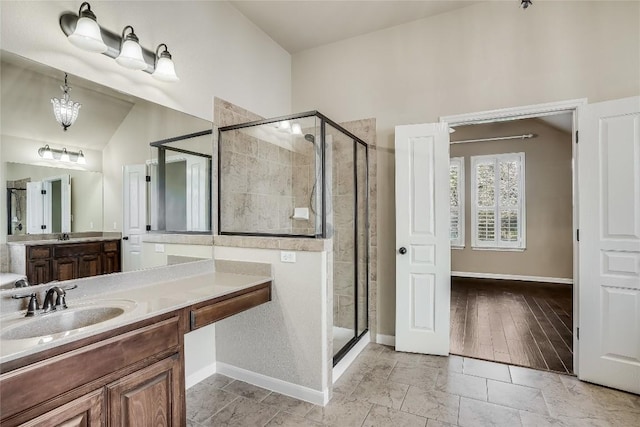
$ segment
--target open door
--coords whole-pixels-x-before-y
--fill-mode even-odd
[[[446,123],[397,126],[395,134],[396,186],[396,350],[401,351],[445,355],[449,354],[450,324],[450,229],[449,187],[449,129]]]
[[[578,375],[580,379],[635,393],[640,393],[640,96],[619,100],[587,105],[579,109],[579,275],[579,330]]]
[[[142,244],[141,237],[146,231],[146,168],[144,164],[136,165],[124,165],[123,170],[123,219],[122,264],[122,271],[131,271],[140,269],[142,264],[141,256],[142,254]]]

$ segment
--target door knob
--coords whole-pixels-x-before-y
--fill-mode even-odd
[[[129,237],[127,236],[125,236],[121,239],[125,240],[129,240]]]
[[[402,255],[406,254],[407,250],[405,247],[401,247],[400,249],[399,247],[399,253]]]

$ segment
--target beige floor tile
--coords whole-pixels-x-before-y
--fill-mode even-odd
[[[514,366],[510,366],[509,368],[513,385],[514,384],[523,385],[540,389],[560,391],[567,391],[560,379],[561,375],[555,373]]]
[[[462,397],[460,403],[460,410],[458,424],[462,427],[484,427],[488,426],[497,427],[516,427],[522,425],[518,411],[514,409],[504,407],[494,404],[466,398]]]
[[[511,378],[508,365],[469,358],[463,358],[463,373],[467,375],[477,376],[504,382],[511,382]]]
[[[377,357],[367,356],[357,357],[355,362],[348,368],[345,374],[359,375],[364,376],[381,378],[386,379],[395,366],[396,362],[388,359]]]
[[[237,395],[218,389],[202,383],[199,383],[189,389],[186,394],[186,406],[187,418],[196,422],[202,422],[209,418],[239,397]]]
[[[359,371],[355,370],[347,370],[333,385],[333,391],[341,394],[348,395],[352,393],[356,389],[357,385],[361,382],[365,375]]]
[[[351,395],[354,398],[383,406],[389,407],[395,409],[400,409],[406,393],[409,387],[408,385],[393,382],[378,378],[365,377],[359,384]]]
[[[634,412],[640,414],[640,395],[636,395],[592,384],[578,380],[576,377],[565,376],[561,376],[561,380],[569,393],[575,396],[582,397],[590,399],[599,404],[604,406],[608,409]]]
[[[487,399],[487,388],[486,384],[487,380],[483,378],[460,374],[453,372],[449,372],[447,375],[441,374],[438,377],[436,385],[436,390],[444,392],[486,401]]]
[[[341,426],[360,426],[366,417],[372,407],[371,403],[349,398],[343,395],[334,394],[334,398],[324,407],[315,406],[306,416],[306,418],[319,422],[326,425]]]
[[[554,418],[526,411],[520,411],[520,415],[523,427],[613,427],[612,424],[607,421],[597,419],[583,418],[578,419],[574,418],[565,418],[567,417]]]
[[[303,417],[315,406],[314,404],[297,399],[274,392],[265,397],[261,402],[275,407],[280,410],[291,414]]]
[[[324,425],[322,424],[299,416],[284,412],[279,412],[265,427],[321,427]]]
[[[549,414],[542,392],[538,389],[524,386],[511,384],[493,380],[488,380],[488,401],[497,404],[517,409],[525,410],[545,415]]]
[[[431,419],[428,419],[427,426],[428,427],[456,427],[457,425],[446,423]]]
[[[418,366],[409,366],[398,363],[392,371],[388,379],[391,381],[404,384],[411,385],[427,390],[433,389],[436,383],[439,369],[435,368]]]
[[[216,388],[223,388],[235,380],[224,375],[216,373],[208,377],[201,382],[203,384],[209,385]]]
[[[387,427],[391,426],[396,427],[426,427],[427,419],[419,416],[395,410],[384,406],[374,405],[367,416],[362,426],[365,427]]]
[[[458,419],[460,396],[446,393],[434,390],[425,390],[415,387],[410,387],[402,405],[401,410],[407,412],[427,418],[449,423],[456,424]]]
[[[223,388],[224,390],[249,399],[260,401],[266,397],[271,391],[265,389],[242,381],[237,380],[230,383]]]
[[[218,412],[217,414],[201,423],[205,426],[226,427],[264,426],[278,413],[277,409],[268,405],[260,403],[254,400],[241,397],[238,398]]]

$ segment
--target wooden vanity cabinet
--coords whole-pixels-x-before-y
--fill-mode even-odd
[[[120,240],[115,240],[104,241],[72,243],[60,243],[56,244],[27,246],[26,255],[26,274],[30,284],[38,284],[45,283],[55,280],[61,281],[112,273],[121,271],[120,264]]]

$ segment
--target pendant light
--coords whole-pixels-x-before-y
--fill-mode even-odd
[[[62,126],[64,131],[74,123],[78,117],[79,109],[81,108],[81,104],[71,100],[69,96],[69,90],[72,89],[68,86],[67,79],[67,74],[65,73],[64,85],[59,87],[63,90],[63,97],[59,99],[57,98],[52,98],[51,100],[55,117],[58,123]]]
[[[141,46],[132,26],[127,26],[123,28],[122,37],[122,42],[119,56],[114,60],[120,65],[126,68],[137,70],[145,70],[148,66],[143,57]],[[126,34],[128,28],[130,29],[130,33]]]
[[[100,28],[97,22],[95,14],[91,10],[88,1],[81,4],[78,14],[79,18],[76,24],[75,30],[68,36],[68,40],[75,46],[84,50],[92,52],[103,53],[107,51],[107,46],[103,41]]]
[[[165,82],[175,82],[179,81],[179,79],[175,72],[175,67],[173,62],[172,57],[168,50],[167,45],[163,43],[158,46],[156,50],[156,58],[155,69],[153,73],[152,72],[152,77]],[[162,46],[165,49],[161,52],[159,52]]]

